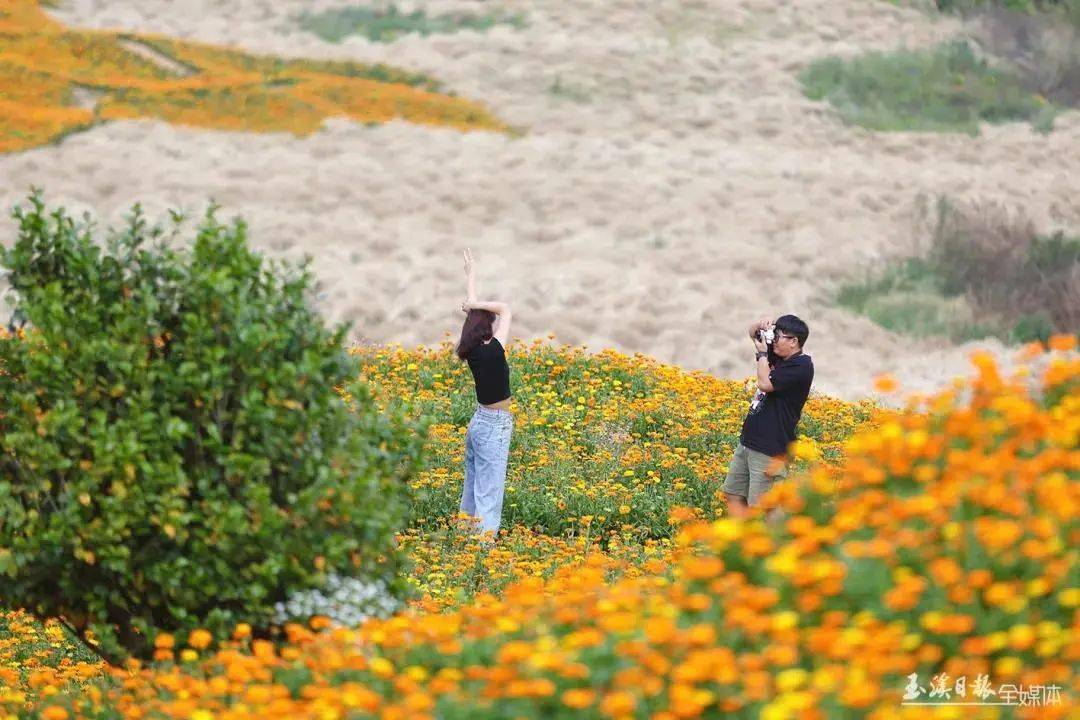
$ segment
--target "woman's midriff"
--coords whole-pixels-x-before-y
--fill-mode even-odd
[[[487,409],[498,410],[509,410],[511,403],[511,398],[507,398],[503,400],[496,403],[491,404],[487,404],[481,405]]]

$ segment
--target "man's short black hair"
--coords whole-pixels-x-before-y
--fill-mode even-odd
[[[794,336],[799,342],[800,349],[804,346],[809,335],[809,329],[806,323],[797,316],[788,314],[778,318],[775,323],[775,329],[786,334]]]

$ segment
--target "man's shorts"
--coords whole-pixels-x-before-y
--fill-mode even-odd
[[[721,489],[724,493],[745,498],[748,506],[757,506],[762,496],[771,489],[777,478],[787,477],[787,471],[783,456],[776,458],[748,448],[740,443],[737,447],[731,460],[727,477]]]

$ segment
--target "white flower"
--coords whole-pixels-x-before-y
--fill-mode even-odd
[[[328,576],[325,587],[293,593],[286,601],[275,604],[275,621],[281,624],[292,622],[306,623],[312,616],[323,616],[342,626],[357,626],[372,617],[387,617],[400,608],[400,602],[390,594],[383,581],[370,581],[332,574]]]

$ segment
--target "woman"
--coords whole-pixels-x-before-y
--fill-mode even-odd
[[[474,379],[478,406],[468,426],[465,453],[465,477],[460,509],[475,518],[481,531],[497,536],[501,520],[508,456],[513,423],[509,408],[511,399],[508,366],[504,350],[509,338],[511,315],[510,305],[498,302],[478,302],[475,293],[474,264],[469,249],[464,252],[467,281],[467,298],[462,308],[466,315],[456,353],[460,359],[467,361]]]

